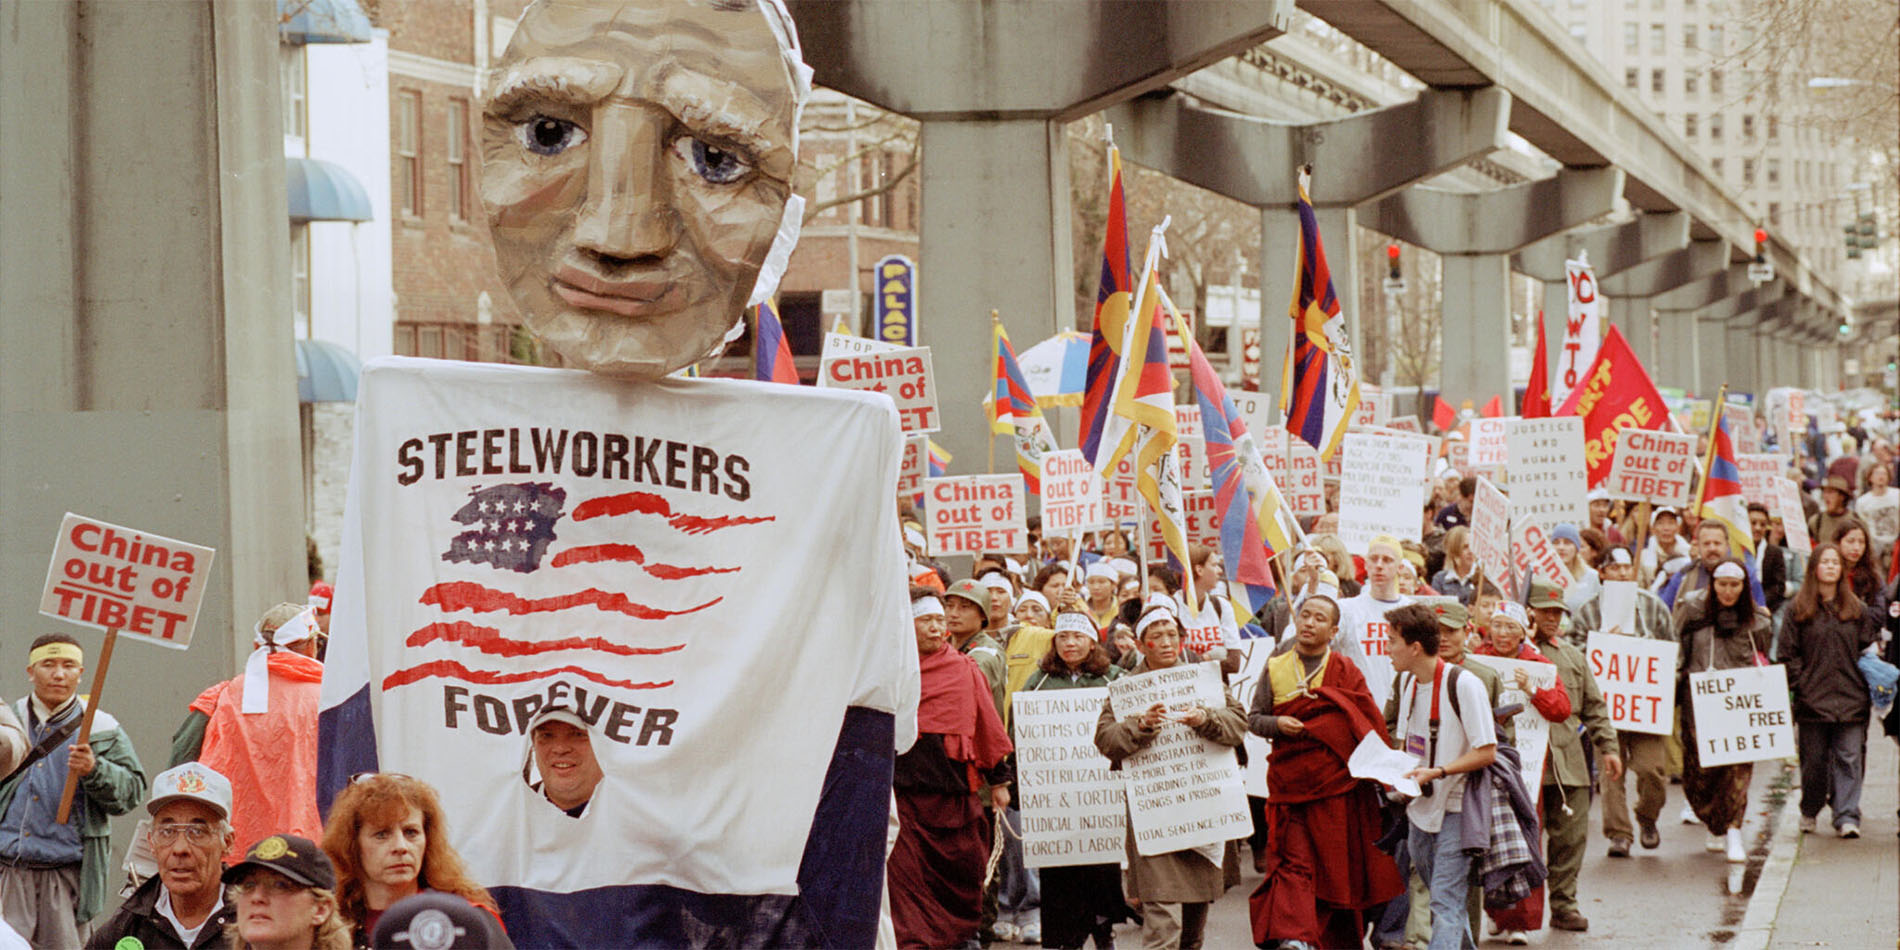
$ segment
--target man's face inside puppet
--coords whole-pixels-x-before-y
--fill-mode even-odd
[[[664,3],[540,0],[525,15],[498,67],[484,111],[482,189],[502,275],[531,329],[571,365],[617,375],[659,376],[689,365],[711,352],[741,317],[786,205],[794,162],[796,92],[777,38],[755,0],[676,0]]]

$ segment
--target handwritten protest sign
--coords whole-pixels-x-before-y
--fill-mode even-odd
[[[1512,505],[1518,513],[1548,526],[1564,523],[1583,525],[1588,524],[1587,479],[1580,461],[1583,455],[1582,420],[1575,417],[1517,419],[1510,427],[1507,442]]]
[[[1118,720],[1138,715],[1159,702],[1168,708],[1170,716],[1151,745],[1122,761],[1122,770],[1137,852],[1148,857],[1191,848],[1220,848],[1226,841],[1252,833],[1239,767],[1232,748],[1208,740],[1175,718],[1196,706],[1222,710],[1226,704],[1217,663],[1205,662],[1123,677],[1108,686],[1113,713]],[[1217,849],[1210,861],[1221,863]]]
[[[1516,686],[1516,671],[1522,670],[1527,674],[1531,693],[1552,687],[1558,675],[1557,667],[1553,663],[1484,656],[1478,660],[1498,672],[1500,683],[1499,706],[1522,703],[1523,708],[1513,719],[1517,745],[1521,758],[1521,771],[1527,786],[1535,790],[1541,783],[1544,763],[1548,754],[1551,724],[1532,705],[1530,695]]]
[[[1109,694],[1106,687],[1015,692],[1012,717],[1022,820],[1024,864],[1032,868],[1123,862],[1126,818],[1123,783],[1093,742],[1099,714]]]
[[[928,437],[924,435],[907,436],[904,441],[900,463],[897,491],[898,496],[915,495],[921,491],[922,482],[928,473]]]
[[[1290,439],[1286,430],[1278,427],[1268,430],[1261,444],[1263,462],[1295,514],[1301,516],[1317,516],[1326,513],[1321,461],[1317,451],[1300,439]]]
[[[86,625],[117,630],[120,634],[178,649],[189,647],[214,555],[213,549],[67,513],[61,523],[40,604],[40,613]]]
[[[819,376],[820,384],[832,388],[879,392],[889,396],[896,405],[904,432],[930,432],[939,430],[941,421],[929,347],[915,347],[885,350],[873,353],[842,353],[822,358]]]
[[[1812,542],[1806,526],[1804,509],[1799,490],[1791,479],[1781,478],[1776,481],[1775,504],[1770,506],[1771,513],[1782,520],[1786,540],[1790,549],[1804,555],[1812,553]]]
[[[925,480],[927,547],[929,554],[977,554],[990,551],[1020,551],[1028,548],[1025,521],[1025,492],[1021,474],[965,476]]]
[[[1633,428],[1622,430],[1604,487],[1612,497],[1680,508],[1688,502],[1695,469],[1696,438],[1693,434],[1664,432]]]
[[[1604,698],[1612,724],[1620,731],[1665,735],[1673,731],[1678,644],[1671,642],[1597,631],[1589,634],[1586,650],[1591,671]]]
[[[1735,449],[1739,453],[1761,453],[1761,433],[1755,417],[1751,409],[1743,407],[1733,409],[1724,415],[1728,420]]]
[[[1421,531],[1426,479],[1429,471],[1430,440],[1398,433],[1348,432],[1342,443],[1344,472],[1339,495],[1340,536],[1351,552],[1364,554],[1371,539],[1382,534],[1417,539]]]
[[[1510,592],[1511,565],[1509,523],[1510,503],[1504,494],[1485,477],[1479,475],[1473,502],[1472,516],[1469,531],[1469,544],[1478,563],[1487,578],[1498,584],[1501,591]]]
[[[1514,517],[1512,525],[1513,533],[1513,561],[1519,577],[1523,578],[1526,589],[1532,580],[1541,579],[1556,585],[1560,589],[1566,589],[1574,582],[1571,574],[1564,566],[1546,530],[1536,522],[1528,518]]]
[[[1177,430],[1177,452],[1179,457],[1181,482],[1183,491],[1201,491],[1210,488],[1210,476],[1200,409],[1199,404],[1189,405],[1178,405],[1174,408]]]
[[[1709,767],[1785,758],[1796,754],[1785,668],[1777,663],[1769,666],[1714,670],[1689,675],[1689,682],[1700,765]]]
[[[1077,449],[1053,452],[1043,457],[1042,482],[1042,515],[1044,532],[1054,535],[1069,534],[1096,529],[1104,525],[1104,486],[1081,451]]]
[[[1736,459],[1740,472],[1742,492],[1747,503],[1759,503],[1773,510],[1777,490],[1774,483],[1783,476],[1784,460],[1781,455],[1770,453],[1739,453]]]
[[[1509,461],[1508,438],[1511,425],[1516,421],[1515,417],[1498,417],[1494,418],[1479,418],[1471,421],[1468,464],[1472,467],[1483,469],[1503,469]]]

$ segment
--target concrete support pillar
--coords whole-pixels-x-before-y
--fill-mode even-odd
[[[1738,320],[1729,322],[1725,331],[1728,377],[1725,381],[1732,391],[1754,393],[1759,379],[1756,372],[1758,360],[1757,345],[1753,324],[1755,317],[1751,315]]]
[[[1701,317],[1698,321],[1698,345],[1696,351],[1696,387],[1692,390],[1696,395],[1708,397],[1715,393],[1722,384],[1730,380],[1729,363],[1729,351],[1726,340],[1727,330],[1726,320]]]
[[[152,775],[182,709],[206,683],[233,675],[256,617],[274,602],[299,599],[307,586],[300,483],[293,464],[299,452],[275,5],[263,3],[17,3],[0,7],[0,236],[0,419],[0,622],[14,651],[38,632],[69,631],[95,652],[101,635],[35,614],[61,514],[72,511],[217,548],[193,641],[185,652],[124,645],[104,703],[129,730]]]
[[[1204,107],[1181,95],[1135,99],[1105,111],[1128,160],[1262,209],[1261,287],[1262,387],[1277,402],[1290,325],[1286,312],[1295,287],[1298,248],[1297,169],[1312,164],[1311,198],[1354,354],[1363,360],[1368,320],[1378,334],[1380,307],[1360,298],[1356,248],[1357,208],[1506,145],[1510,96],[1497,88],[1466,90],[1430,90],[1411,101],[1327,122],[1297,125],[1258,119]]]
[[[1559,371],[1564,322],[1568,308],[1568,290],[1565,278],[1567,260],[1587,260],[1598,283],[1597,291],[1604,304],[1605,315],[1610,317],[1608,299],[1600,292],[1602,283],[1646,262],[1683,249],[1689,242],[1689,217],[1682,212],[1639,214],[1635,219],[1613,225],[1569,231],[1537,241],[1512,255],[1512,270],[1543,283],[1543,308],[1547,318],[1548,354],[1554,384]]]
[[[1649,366],[1656,385],[1699,391],[1695,379],[1695,356],[1698,343],[1697,334],[1697,320],[1693,312],[1680,310],[1657,310],[1654,314],[1657,331],[1658,344],[1656,357]]]
[[[1165,86],[1178,77],[1258,45],[1286,30],[1294,0],[1233,0],[1215,5],[1154,0],[1077,0],[1061,3],[996,3],[989,0],[789,0],[802,34],[828,38],[804,49],[817,83],[923,121],[919,311],[922,341],[932,346],[944,419],[938,440],[958,456],[957,471],[975,471],[991,442],[979,402],[989,371],[988,311],[997,308],[1019,351],[1080,320],[1074,320],[1074,268],[1069,225],[1069,173],[1062,128],[1069,121]],[[1147,235],[1131,235],[1139,256]]]
[[[1638,359],[1648,366],[1656,361],[1657,347],[1656,325],[1652,317],[1652,298],[1645,296],[1612,296],[1606,294],[1604,298],[1606,314],[1611,323],[1624,335]]]
[[[1368,223],[1377,230],[1444,256],[1442,393],[1455,406],[1468,399],[1478,406],[1496,394],[1514,408],[1509,353],[1511,304],[1508,281],[1510,255],[1538,241],[1612,212],[1623,185],[1622,171],[1613,168],[1565,169],[1552,178],[1481,194],[1461,194],[1415,186],[1378,202],[1368,210]]]
[[[1696,350],[1703,367],[1696,393],[1704,396],[1726,382],[1733,390],[1753,392],[1757,381],[1756,370],[1758,359],[1755,338],[1756,327],[1764,316],[1778,313],[1785,289],[1783,283],[1777,281],[1716,302],[1698,311],[1704,340]],[[1717,364],[1723,371],[1719,374],[1711,374],[1708,369]]]

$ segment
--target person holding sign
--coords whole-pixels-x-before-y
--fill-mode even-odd
[[[1357,946],[1364,929],[1363,912],[1391,900],[1405,889],[1394,862],[1375,845],[1382,829],[1380,807],[1374,787],[1351,776],[1347,764],[1359,742],[1371,733],[1389,743],[1384,721],[1356,664],[1334,657],[1331,645],[1338,628],[1339,606],[1331,597],[1316,594],[1305,599],[1297,611],[1294,649],[1270,658],[1254,692],[1247,725],[1254,734],[1273,740],[1267,768],[1267,842],[1262,882],[1248,900],[1256,945],[1278,939],[1283,950]]]
[[[1606,619],[1606,593],[1600,593],[1577,611],[1569,635],[1572,644],[1583,649],[1592,633],[1630,636],[1655,641],[1674,642],[1676,631],[1667,608],[1656,595],[1634,584],[1636,570],[1628,550],[1612,547],[1600,570],[1606,584],[1628,584],[1628,595],[1635,601],[1628,616],[1633,616],[1632,629],[1623,629],[1621,623]],[[1616,739],[1627,770],[1634,777],[1637,793],[1635,816],[1643,848],[1654,850],[1661,845],[1657,822],[1666,798],[1667,735],[1618,730]],[[1604,776],[1600,786],[1603,801],[1602,822],[1603,835],[1610,840],[1610,857],[1628,857],[1632,840],[1630,813],[1623,777],[1613,781]]]
[[[1741,562],[1731,557],[1717,565],[1710,589],[1688,593],[1676,612],[1679,622],[1678,700],[1683,751],[1683,791],[1694,813],[1709,830],[1708,851],[1725,852],[1730,863],[1743,863],[1748,857],[1739,831],[1746,814],[1748,789],[1753,777],[1752,762],[1708,768],[1701,766],[1694,711],[1689,694],[1689,674],[1722,669],[1740,669],[1766,664],[1766,650],[1772,639],[1770,619],[1756,609],[1746,595],[1745,570]]]
[[[1409,827],[1407,846],[1415,868],[1429,889],[1433,928],[1428,950],[1458,950],[1475,946],[1466,907],[1472,856],[1464,850],[1464,802],[1467,777],[1490,767],[1496,758],[1497,736],[1483,682],[1437,656],[1442,626],[1431,609],[1411,603],[1387,615],[1387,652],[1402,678],[1400,732],[1404,737],[1403,749],[1421,763],[1406,776],[1419,783],[1422,793],[1409,801],[1405,809]]]
[[[1196,950],[1202,946],[1208,908],[1238,877],[1237,858],[1231,841],[1224,861],[1216,862],[1196,848],[1150,856],[1139,854],[1133,833],[1127,837],[1127,896],[1141,902],[1143,946],[1149,950]],[[1223,686],[1225,703],[1217,709],[1202,705],[1174,709],[1157,702],[1138,714],[1116,719],[1110,702],[1105,702],[1096,730],[1095,745],[1118,771],[1123,761],[1153,744],[1166,723],[1179,723],[1209,741],[1231,747],[1240,746],[1247,729],[1245,711]],[[1170,607],[1148,606],[1137,620],[1136,639],[1142,658],[1138,673],[1169,669],[1182,662],[1181,631]]]
[[[888,859],[889,907],[900,947],[911,948],[956,947],[975,939],[981,914],[985,864],[990,851],[985,817],[973,789],[987,787],[997,809],[1009,806],[1007,755],[1013,750],[993,702],[990,685],[975,660],[951,646],[946,638],[945,603],[927,588],[913,590],[912,609],[919,661],[921,692],[917,715],[918,737],[910,750],[896,757],[892,781],[901,830]],[[965,599],[971,608],[981,611],[980,601]]]
[[[1859,838],[1859,799],[1865,771],[1865,750],[1871,711],[1867,682],[1857,665],[1860,654],[1879,639],[1879,617],[1864,604],[1847,581],[1839,549],[1826,542],[1814,550],[1803,584],[1786,616],[1778,647],[1778,658],[1786,664],[1801,764],[1801,831],[1812,832],[1823,804],[1831,809],[1833,826],[1842,838]]]
[[[110,714],[95,712],[89,736],[77,736],[87,701],[78,696],[85,654],[73,637],[57,633],[37,637],[29,648],[27,670],[33,692],[14,704],[14,713],[25,724],[34,752],[0,784],[0,915],[33,946],[74,947],[81,945],[80,928],[99,914],[104,904],[110,865],[110,819],[140,806],[148,783],[129,737]],[[55,820],[68,773],[78,776],[77,791],[67,823]]]

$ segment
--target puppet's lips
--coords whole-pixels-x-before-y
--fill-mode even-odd
[[[563,268],[556,272],[552,281],[552,290],[572,307],[605,311],[629,317],[646,316],[674,310],[677,284],[664,280],[609,281],[572,268]]]

